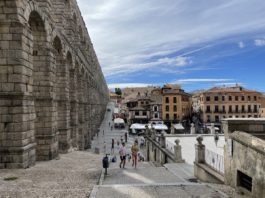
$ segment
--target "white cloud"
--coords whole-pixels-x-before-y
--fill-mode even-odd
[[[173,52],[181,52],[181,50],[188,48],[193,49],[206,43],[214,43],[219,39],[231,36],[238,40],[236,36],[265,29],[265,0],[241,0],[217,1],[201,0],[200,3],[194,3],[194,0],[162,0],[125,0],[79,0],[79,4],[89,31],[90,35],[105,75],[111,76],[123,73],[129,73],[158,67],[160,60],[167,65],[168,70],[182,71],[183,67],[191,64],[192,57],[187,60],[177,57],[185,57],[188,55],[178,55],[173,61],[171,57],[167,60]],[[256,42],[259,46],[264,43],[260,40]],[[238,45],[243,47],[243,43]]]
[[[207,83],[220,82],[224,83],[228,81],[233,81],[233,79],[220,79],[204,78],[197,78],[195,79],[180,79],[173,82],[173,83],[180,84],[184,84],[199,83]]]
[[[238,47],[242,49],[242,48],[246,47],[245,46],[244,42],[240,41],[238,44]]]
[[[108,88],[110,89],[119,88],[123,89],[123,88],[138,87],[143,87],[154,86],[158,86],[154,84],[138,83],[117,83],[115,84],[108,84]]]
[[[264,46],[265,44],[265,39],[256,39],[255,41],[254,39],[254,44],[257,46]]]

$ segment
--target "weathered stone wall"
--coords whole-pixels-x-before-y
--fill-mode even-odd
[[[81,150],[89,148],[92,138],[95,134],[103,118],[108,98],[108,89],[95,52],[77,4],[75,0],[1,0],[0,5],[0,155],[0,168],[24,168],[34,165],[36,160],[48,160],[56,158],[59,153],[65,153],[72,147],[76,147]]]
[[[265,142],[264,138],[265,132],[265,119],[228,119],[224,120],[222,124],[225,135],[226,144],[224,149],[225,175],[225,184],[229,185],[237,189],[238,192],[244,194],[249,197],[264,198],[265,196]],[[239,181],[238,175],[238,171],[242,172],[252,178],[252,188],[251,192],[240,186]]]

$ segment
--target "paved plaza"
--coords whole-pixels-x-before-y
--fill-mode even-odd
[[[60,159],[44,162],[39,162],[33,167],[26,169],[0,170],[0,198],[10,197],[25,198],[69,197],[113,198],[124,197],[129,198],[168,197],[212,197],[217,198],[233,196],[233,191],[228,187],[221,185],[216,185],[190,182],[194,179],[193,172],[193,166],[186,164],[165,164],[164,167],[157,167],[153,164],[145,161],[139,162],[137,169],[133,168],[131,162],[127,161],[124,169],[119,167],[119,162],[118,147],[116,144],[114,155],[117,155],[117,162],[111,163],[106,176],[102,170],[102,157],[107,153],[110,153],[111,143],[111,139],[120,140],[122,135],[124,140],[124,130],[111,130],[112,120],[112,113],[107,111],[98,133],[92,142],[92,149],[89,151],[73,151],[67,154],[60,155]],[[135,139],[141,138],[137,136],[129,136],[126,146],[128,153]],[[99,148],[100,154],[94,154],[95,148]],[[112,109],[114,107],[111,102],[108,107]],[[106,144],[106,153],[104,148],[104,141]],[[144,150],[139,151],[144,155]]]
[[[120,163],[117,146],[116,146],[114,155],[111,155],[110,158],[116,155],[118,160],[114,163],[110,162],[110,166],[107,175],[102,174],[101,182],[95,186],[91,194],[90,198],[103,198],[107,197],[114,198],[120,197],[131,198],[136,198],[141,197],[145,198],[152,197],[199,197],[213,197],[217,198],[222,197],[232,197],[233,191],[228,187],[221,185],[210,185],[208,184],[189,182],[194,179],[193,172],[193,166],[184,163],[182,164],[167,164],[163,167],[158,167],[148,162],[139,162],[136,169],[132,167],[132,162],[127,160],[126,165],[124,169],[119,167],[119,161]],[[98,148],[100,149],[102,158],[104,155],[104,141],[106,144],[106,153],[110,153],[111,143],[111,139],[119,140],[122,135],[124,140],[124,130],[111,129],[109,122],[112,124],[111,117],[111,112],[107,112],[104,120],[102,124],[97,138],[92,142],[93,149]],[[136,138],[141,138],[136,136],[129,136],[128,142],[126,145],[127,151],[130,152],[130,148]],[[113,110],[114,106],[111,102],[108,107]],[[143,150],[139,151],[144,154]],[[104,135],[102,134],[104,129]]]
[[[99,179],[101,171],[101,160],[100,156],[84,151],[74,151],[70,153],[61,155],[61,159],[44,162],[38,162],[34,167],[26,169],[10,169],[0,170],[0,198],[46,198],[50,197],[57,198],[81,198],[88,197],[94,185],[96,185]],[[10,181],[6,181],[6,179],[11,179]]]

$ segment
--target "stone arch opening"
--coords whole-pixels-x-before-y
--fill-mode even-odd
[[[44,22],[39,13],[35,11],[32,11],[29,16],[28,24],[30,28],[31,38],[33,42],[32,49],[32,65],[33,69],[32,78],[32,92],[34,97],[35,119],[35,140],[37,144],[36,151],[36,160],[49,160],[55,158],[58,154],[58,149],[56,139],[57,139],[56,134],[56,123],[53,122],[56,112],[54,109],[52,98],[53,92],[53,82],[51,79],[51,75],[52,71],[50,61],[50,56],[48,48],[47,35]]]

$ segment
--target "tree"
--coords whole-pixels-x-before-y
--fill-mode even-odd
[[[116,94],[121,96],[122,94],[122,92],[120,88],[115,88],[115,92]]]

